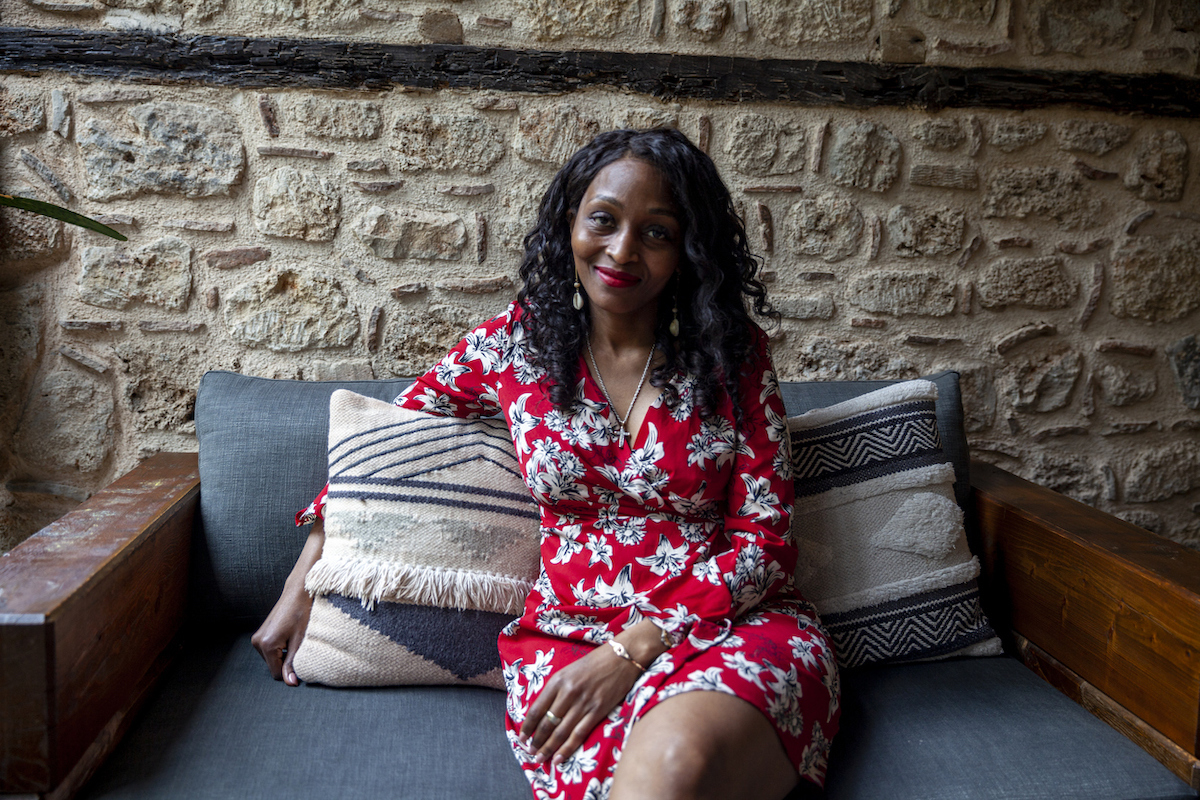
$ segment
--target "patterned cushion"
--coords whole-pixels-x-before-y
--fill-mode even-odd
[[[837,649],[839,662],[843,666],[1001,653],[1000,643],[983,613],[978,590],[979,561],[969,551],[963,527],[963,515],[953,496],[954,470],[942,452],[935,415],[936,385],[924,380],[899,383],[838,404],[790,418],[796,501],[791,529],[800,553],[796,576],[798,587],[817,607]]]
[[[502,627],[518,613],[539,569],[539,516],[519,471],[507,427],[501,419],[467,420],[428,415],[339,389],[330,399],[329,490],[325,514],[326,539],[322,556],[306,578],[306,589],[317,595],[306,635],[295,657],[296,674],[306,681],[338,686],[466,683],[503,688],[496,639]]]

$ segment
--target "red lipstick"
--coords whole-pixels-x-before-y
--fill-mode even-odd
[[[615,288],[627,288],[636,285],[641,279],[629,273],[607,267],[597,266],[594,268],[599,278],[606,284]]]

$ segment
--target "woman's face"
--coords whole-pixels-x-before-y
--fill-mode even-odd
[[[593,179],[573,216],[571,242],[576,271],[594,313],[598,310],[617,316],[648,315],[653,318],[656,313],[658,298],[679,266],[683,226],[666,181],[658,170],[644,161],[627,157],[606,165]]]

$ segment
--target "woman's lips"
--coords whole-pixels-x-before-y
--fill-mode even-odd
[[[593,267],[601,280],[608,285],[615,288],[627,288],[636,284],[641,280],[637,276],[615,269],[599,266]]]

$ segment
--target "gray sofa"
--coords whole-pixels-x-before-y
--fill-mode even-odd
[[[328,395],[339,387],[390,401],[404,381],[317,383],[267,380],[216,371],[203,377],[196,410],[199,459],[176,453],[154,457],[66,519],[17,548],[0,567],[0,586],[6,589],[0,652],[8,664],[22,645],[55,662],[29,681],[57,699],[47,703],[40,743],[26,752],[19,734],[7,738],[0,778],[4,791],[90,798],[388,798],[521,800],[531,794],[503,736],[504,695],[489,689],[421,686],[372,689],[290,688],[271,680],[248,638],[275,600],[305,538],[290,520],[323,483]],[[1106,649],[1073,641],[1094,634],[1044,598],[1054,587],[1016,590],[1037,570],[1017,567],[1031,535],[1083,548],[1061,568],[1076,576],[1131,561],[1130,552],[1150,553],[1136,569],[1154,569],[1167,547],[1173,567],[1200,575],[1200,556],[981,463],[968,462],[956,374],[939,374],[938,415],[944,446],[957,467],[957,497],[967,509],[973,550],[984,560],[985,607],[1012,655],[864,668],[844,672],[843,724],[830,763],[826,798],[865,798],[1156,799],[1196,798],[1195,739],[1185,741],[1198,709],[1175,708],[1174,697],[1194,695],[1193,670],[1093,658]],[[8,590],[17,580],[47,580],[57,567],[37,555],[67,534],[111,541],[89,573],[42,603],[58,624],[40,640],[14,637],[8,617],[30,617],[35,601]],[[792,415],[879,387],[880,383],[785,384],[785,400]],[[1125,537],[1132,543],[1114,560],[1112,547],[1075,541],[1089,532]],[[1184,612],[1200,610],[1197,587],[1176,584],[1167,591]],[[130,599],[109,602],[120,621],[97,621],[104,592]],[[12,706],[0,712],[10,733],[24,724]],[[27,696],[16,673],[0,700]],[[75,617],[101,633],[65,635]],[[1121,596],[1125,609],[1142,600]],[[1160,596],[1145,600],[1161,612]],[[1105,716],[1133,740],[1095,715]]]

